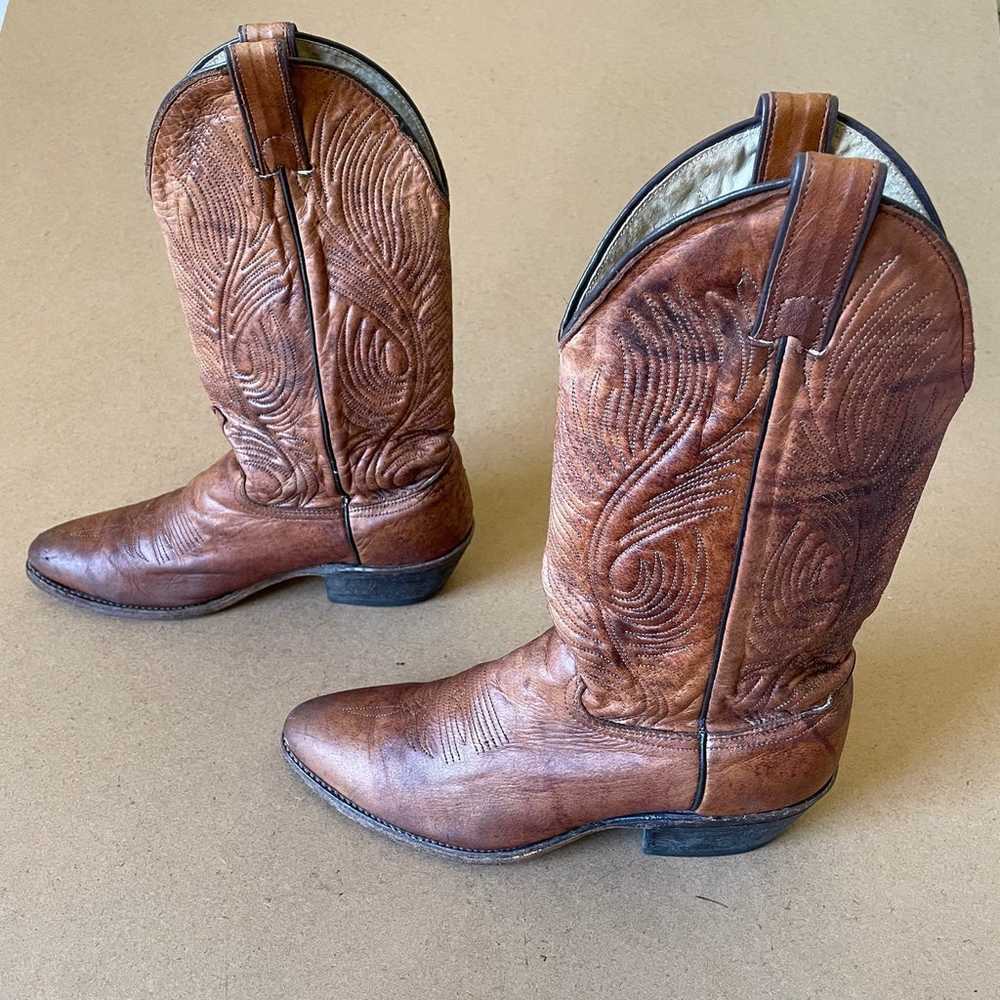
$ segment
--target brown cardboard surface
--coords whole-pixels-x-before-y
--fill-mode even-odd
[[[641,2],[265,4],[14,0],[0,39],[3,392],[0,571],[0,1000],[487,998],[681,997],[946,999],[1000,997],[1000,812],[997,625],[997,330],[1000,302],[996,278],[1000,48],[993,2]],[[859,637],[855,717],[836,789],[785,838],[756,854],[705,861],[643,857],[636,832],[599,835],[522,866],[470,870],[392,844],[340,818],[287,773],[277,746],[282,718],[297,701],[337,687],[438,675],[505,652],[548,625],[538,574],[545,529],[556,366],[555,333],[565,301],[604,228],[645,179],[691,142],[751,112],[761,89],[826,89],[899,148],[925,180],[969,274],[978,338],[978,377],[946,440],[885,601]],[[31,536],[58,520],[149,496],[184,482],[225,448],[201,391],[142,177],[146,131],[162,95],[202,52],[230,36],[237,22],[279,16],[368,53],[404,83],[426,116],[444,158],[452,189],[458,427],[477,502],[478,535],[447,591],[434,602],[408,609],[355,609],[327,604],[319,580],[290,583],[216,616],[180,623],[138,623],[91,616],[49,600],[26,582],[21,565]]]

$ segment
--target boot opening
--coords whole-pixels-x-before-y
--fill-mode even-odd
[[[404,132],[414,140],[427,162],[441,191],[447,194],[447,182],[438,152],[424,120],[411,99],[397,82],[382,68],[356,51],[327,39],[299,32],[296,36],[295,52],[291,54],[294,62],[321,64],[337,70],[350,77],[388,106],[396,116]],[[226,42],[212,51],[197,62],[187,75],[189,77],[201,72],[226,67]]]
[[[692,147],[670,163],[640,190],[603,237],[571,299],[561,329],[566,331],[619,264],[648,239],[679,220],[743,192],[780,186],[781,182],[755,186],[753,178],[762,126],[758,117],[742,121]],[[883,196],[910,209],[941,230],[941,223],[926,191],[907,163],[880,137],[850,117],[839,114],[833,133],[831,151],[839,156],[878,160],[888,167]]]

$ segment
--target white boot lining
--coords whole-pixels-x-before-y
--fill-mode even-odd
[[[677,219],[707,204],[751,185],[761,126],[754,123],[743,131],[726,137],[698,152],[680,164],[651,189],[621,222],[613,238],[595,263],[589,282],[577,301],[582,301],[630,251],[652,233]],[[838,121],[833,134],[832,151],[839,156],[869,158],[883,162],[888,169],[883,195],[905,205],[929,220],[932,214],[897,165],[867,137],[842,121]]]

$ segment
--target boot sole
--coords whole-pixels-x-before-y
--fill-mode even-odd
[[[343,564],[321,564],[280,574],[205,602],[175,606],[147,606],[112,602],[65,586],[41,574],[30,562],[25,565],[28,579],[46,593],[62,601],[97,613],[116,617],[152,620],[174,620],[191,618],[214,613],[237,603],[260,591],[297,577],[319,576],[324,578],[328,600],[334,603],[364,606],[401,606],[420,602],[433,596],[442,589],[471,540],[471,532],[461,544],[443,556],[424,563],[393,567],[372,567]]]
[[[367,828],[402,843],[451,859],[474,864],[500,864],[521,861],[550,852],[591,834],[614,828],[638,828],[643,831],[642,852],[649,855],[687,857],[722,856],[752,851],[772,841],[830,790],[836,774],[818,792],[801,802],[778,810],[746,815],[713,817],[686,812],[654,812],[619,816],[586,824],[545,840],[513,848],[494,850],[462,848],[409,832],[384,820],[348,799],[308,768],[282,739],[283,753],[294,774],[306,783],[307,787],[345,816]]]

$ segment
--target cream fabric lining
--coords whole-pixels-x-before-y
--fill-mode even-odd
[[[615,236],[598,261],[581,299],[585,298],[627,253],[657,229],[715,200],[751,186],[761,125],[752,125],[742,132],[725,138],[702,150],[683,162],[649,191],[622,222]],[[837,155],[879,160],[888,166],[884,194],[929,219],[929,212],[901,171],[883,152],[861,133],[839,121],[834,130],[832,148]]]

